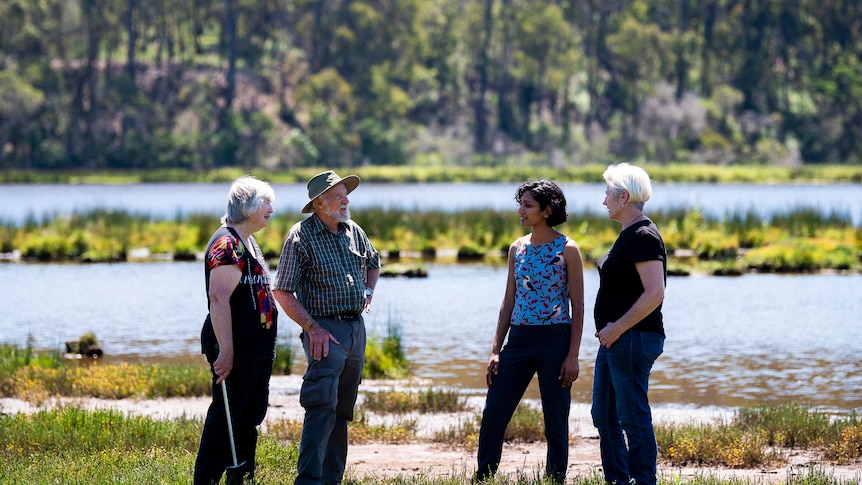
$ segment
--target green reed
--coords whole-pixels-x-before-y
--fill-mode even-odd
[[[276,343],[276,354],[273,363],[273,375],[290,375],[292,370],[294,358],[293,350],[289,340],[280,337]]]
[[[385,378],[394,379],[405,378],[411,374],[411,368],[402,339],[402,324],[394,320],[391,314],[387,323],[387,334],[383,337],[372,331],[367,337],[365,355],[365,365],[363,369],[363,378],[372,379],[381,379]]]
[[[764,219],[749,211],[728,214],[721,218],[707,217],[698,209],[648,212],[661,231],[674,264],[691,270],[711,272],[719,264],[719,274],[753,271],[768,272],[805,272],[825,270],[862,271],[862,228],[853,228],[849,215],[839,212],[824,214],[809,208],[796,208]],[[195,214],[166,221],[120,211],[94,210],[89,212],[39,221],[32,219],[19,227],[8,223],[0,225],[0,246],[8,253],[17,248],[24,259],[42,261],[126,261],[134,248],[146,248],[150,254],[184,260],[199,257],[218,222],[218,215]],[[457,252],[462,258],[481,259],[491,256],[499,259],[513,240],[527,232],[519,223],[513,202],[512,211],[469,210],[453,213],[441,211],[421,211],[414,208],[371,208],[354,212],[354,219],[366,229],[376,247],[386,254],[409,255],[437,255],[446,250]],[[570,213],[568,221],[558,228],[578,242],[585,262],[592,265],[606,252],[619,233],[619,224],[598,213]],[[284,235],[301,216],[277,216],[268,227],[255,235],[267,259],[276,261],[281,251]]]

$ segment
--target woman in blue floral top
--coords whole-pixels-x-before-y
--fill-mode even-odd
[[[538,375],[547,444],[546,477],[561,483],[565,481],[568,458],[568,421],[571,398],[571,385],[579,376],[578,356],[583,327],[584,305],[583,262],[577,243],[554,228],[567,220],[566,201],[560,186],[548,180],[537,180],[522,184],[517,190],[515,199],[519,206],[520,226],[532,228],[530,233],[512,242],[508,252],[508,275],[505,293],[501,306],[486,375],[488,389],[478,443],[478,467],[475,478],[481,481],[493,475],[499,466],[506,427],[534,375]]]

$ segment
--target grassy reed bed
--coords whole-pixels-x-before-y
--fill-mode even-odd
[[[159,420],[111,411],[88,411],[75,408],[64,408],[30,414],[0,415],[0,450],[0,484],[138,484],[143,483],[176,484],[189,482],[202,425],[200,421],[183,417],[170,420]],[[815,443],[825,439],[821,434],[830,426],[811,408],[796,405],[742,409],[732,422],[719,425],[689,425],[658,429],[662,458],[675,466],[680,464],[667,456],[668,434],[674,434],[672,447],[698,436],[741,435],[754,432],[762,436],[770,434],[766,430],[789,421],[798,434],[810,435]],[[271,425],[258,441],[257,482],[272,485],[292,483],[296,473],[297,442],[302,423],[287,421]],[[353,443],[401,443],[415,441],[415,431],[407,420],[391,426],[368,426],[367,410],[361,408],[350,432]],[[460,485],[470,483],[470,470],[452,470],[451,474],[430,476],[421,472],[389,478],[350,477],[348,484],[372,484]],[[707,472],[684,480],[672,475],[661,475],[661,485],[698,484],[719,485],[760,483],[738,478],[721,478]],[[801,474],[788,475],[786,484],[830,485],[859,484],[858,480],[839,480],[815,467]],[[507,484],[539,485],[548,483],[541,475],[541,470],[499,476],[489,484]],[[568,484],[603,485],[603,479],[594,472],[586,475],[569,477]],[[720,455],[720,440],[713,440],[699,448],[698,452],[705,456]],[[517,419],[525,419],[533,429],[540,420],[539,415],[528,413]],[[842,430],[856,418],[828,420]],[[719,462],[723,466],[763,466],[764,460],[744,464]],[[396,401],[401,409],[403,400],[379,397],[385,402]],[[462,445],[455,440],[449,443],[455,447]],[[706,460],[697,460],[696,464],[705,465]],[[527,435],[509,439],[528,439]],[[469,425],[475,430],[478,420]],[[410,402],[420,403],[423,399],[415,399]]]
[[[656,434],[660,455],[675,466],[690,465],[716,465],[747,468],[784,462],[784,451],[791,449],[815,450],[827,461],[835,463],[851,463],[859,461],[862,456],[862,422],[856,414],[836,415],[814,408],[797,404],[774,405],[740,408],[729,422],[721,422],[708,426],[696,423],[676,425],[656,425]]]
[[[794,273],[830,270],[855,272],[862,270],[862,228],[853,227],[849,215],[842,213],[823,214],[810,208],[797,208],[764,219],[751,212],[735,213],[719,218],[706,217],[698,210],[671,210],[648,214],[659,226],[672,257],[671,268],[677,275],[698,271],[713,274],[740,274],[748,271]],[[133,260],[136,249],[143,248],[146,254],[181,260],[193,259],[203,252],[208,239],[219,223],[215,215],[197,214],[169,221],[152,219],[148,216],[99,209],[66,217],[32,219],[19,226],[10,223],[0,224],[0,253],[19,252],[23,260],[96,262]],[[376,246],[387,254],[435,256],[453,250],[464,257],[490,257],[499,262],[511,241],[524,234],[515,211],[465,210],[454,214],[441,211],[413,211],[398,209],[370,208],[353,214],[356,221],[366,229]],[[574,214],[559,228],[578,241],[586,262],[593,265],[614,241],[620,225],[600,214]],[[276,260],[281,250],[284,234],[299,218],[279,217],[272,220],[269,228],[256,235],[267,258]]]

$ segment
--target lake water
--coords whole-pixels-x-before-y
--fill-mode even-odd
[[[0,185],[0,220],[19,224],[32,215],[37,218],[99,208],[109,208],[167,218],[190,213],[223,213],[229,184],[145,184],[123,185],[38,185]],[[683,208],[700,208],[706,215],[720,217],[729,213],[752,211],[764,217],[802,207],[813,208],[824,213],[837,213],[847,216],[857,226],[862,226],[862,185],[836,184],[830,185],[672,184],[655,184],[652,198],[647,204],[647,211]],[[371,207],[450,211],[478,208],[501,210],[516,210],[513,198],[517,183],[401,184],[364,183],[350,197],[353,210]],[[603,213],[604,184],[562,184],[568,203],[569,213]],[[281,214],[297,215],[307,200],[306,184],[274,184],[276,218]]]
[[[664,355],[656,362],[651,383],[651,398],[655,403],[701,406],[735,406],[760,403],[799,402],[841,409],[862,409],[862,324],[862,275],[749,275],[733,278],[707,277],[669,277],[664,314],[668,337]],[[97,335],[109,359],[122,361],[199,362],[199,329],[206,311],[202,263],[186,262],[103,264],[0,264],[0,341],[24,345],[29,337],[39,349],[63,349],[63,343],[91,330]],[[390,321],[401,325],[404,344],[418,376],[433,379],[434,383],[472,389],[484,389],[483,376],[505,282],[505,268],[483,265],[431,264],[426,279],[381,279],[375,293],[373,312],[365,319],[370,332],[385,335]],[[588,402],[597,343],[593,335],[592,305],[598,282],[594,267],[585,272],[587,303],[581,358],[581,376],[573,388],[578,402]],[[283,317],[280,334],[300,354],[297,325]],[[304,358],[300,356],[294,372],[302,372]]]
[[[664,355],[656,363],[650,385],[653,402],[701,406],[734,406],[767,402],[799,402],[845,409],[862,408],[862,275],[748,275],[740,277],[671,277],[668,281],[665,315],[668,338]],[[38,349],[63,349],[63,343],[91,330],[97,335],[110,360],[199,362],[199,329],[206,311],[202,264],[190,262],[107,264],[0,264],[0,341],[25,345],[29,337]],[[366,320],[369,330],[385,336],[389,322],[398,322],[416,374],[440,384],[484,389],[484,371],[505,282],[505,268],[481,265],[431,264],[428,279],[382,279],[375,293],[374,310]],[[28,217],[41,217],[99,208],[114,208],[163,218],[198,212],[221,214],[229,184],[141,184],[126,186],[94,185],[0,185],[0,221],[22,222]],[[710,216],[751,210],[764,216],[804,207],[847,215],[857,227],[862,225],[862,185],[750,185],[656,184],[646,211],[697,207]],[[512,198],[517,184],[364,184],[350,197],[353,210],[371,207],[456,211],[469,208],[516,209]],[[581,358],[581,377],[574,386],[576,400],[588,402],[597,342],[593,336],[592,305],[598,284],[595,269],[586,269],[586,319]],[[571,212],[603,212],[603,184],[563,184]],[[307,197],[304,184],[275,185],[277,213],[298,214]],[[284,317],[280,333],[299,353],[298,327]],[[302,372],[304,358],[298,357],[295,372]]]

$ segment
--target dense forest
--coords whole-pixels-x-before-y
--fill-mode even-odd
[[[0,166],[3,170],[180,168],[198,170],[226,167],[281,169],[317,166],[405,165],[469,167],[531,164],[559,168],[609,160],[664,163],[791,165],[862,163],[862,5],[854,0],[15,0],[0,0]]]

